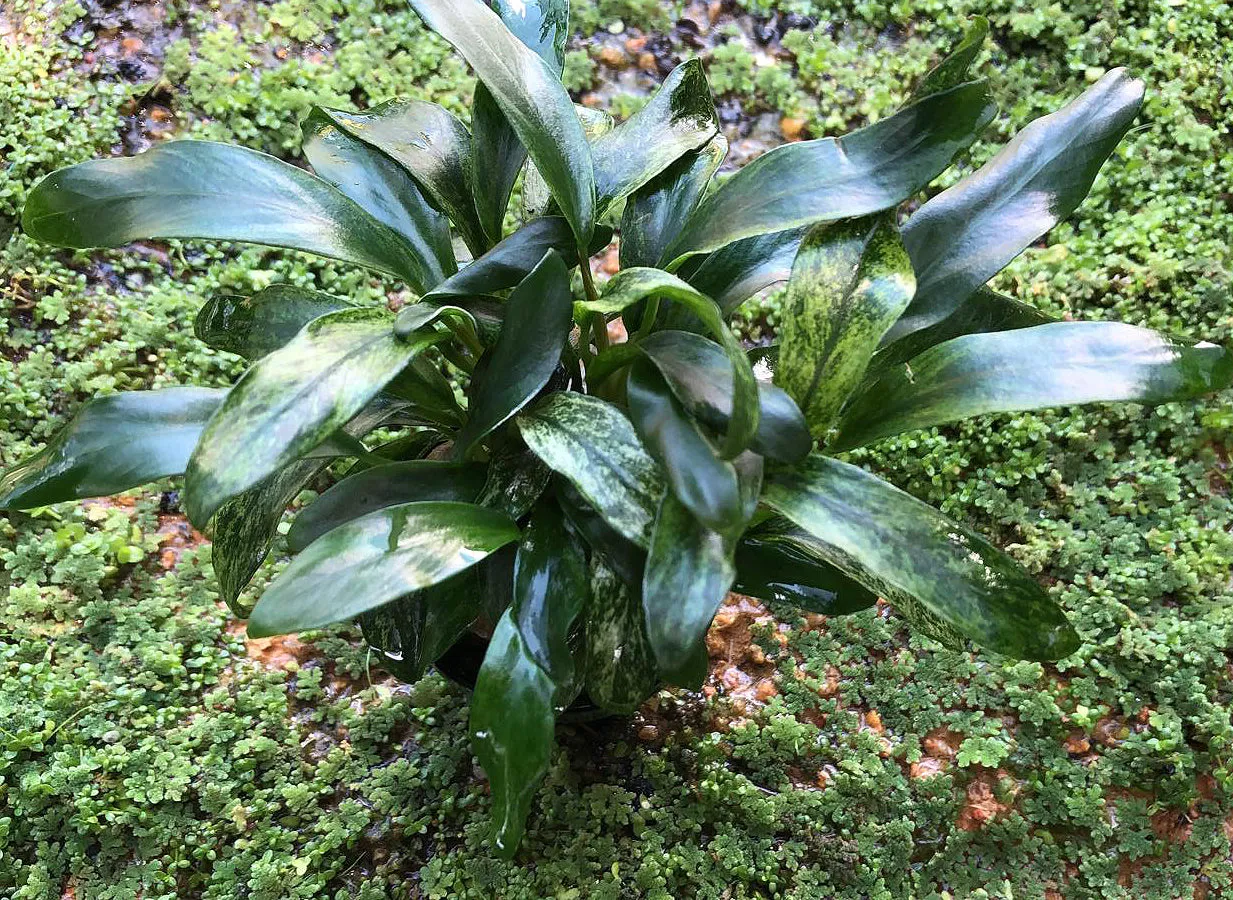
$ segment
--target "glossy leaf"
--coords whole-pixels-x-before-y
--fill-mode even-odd
[[[620,534],[642,548],[648,547],[656,509],[665,487],[662,472],[640,443],[631,424],[617,408],[597,398],[572,392],[559,392],[551,395],[516,418],[520,431],[529,448],[552,469],[569,480],[587,502]]]
[[[647,635],[641,600],[637,586],[631,587],[598,559],[592,556],[590,600],[586,614],[585,682],[587,694],[596,705],[610,713],[626,715],[634,712],[643,701],[657,690],[660,683],[653,650]]]
[[[424,300],[437,303],[448,298],[492,295],[517,285],[539,264],[548,250],[555,250],[564,259],[572,261],[576,256],[576,245],[568,222],[560,216],[547,216],[530,220],[478,259],[467,265],[428,294]],[[611,241],[612,230],[600,225],[596,229],[591,250],[596,253]]]
[[[723,347],[731,362],[734,376],[732,414],[729,420],[722,451],[725,457],[731,458],[746,448],[757,431],[759,414],[757,387],[752,371],[740,343],[722,317],[714,302],[680,279],[664,271],[647,268],[623,269],[609,280],[597,301],[578,304],[583,308],[608,315],[621,312],[637,302],[655,296],[668,299],[680,305],[697,317]]]
[[[171,141],[134,157],[90,161],[55,171],[30,190],[23,213],[23,229],[32,238],[58,246],[78,248],[119,247],[136,240],[159,238],[205,239],[254,243],[305,251],[386,272],[413,282],[418,276],[406,241],[324,180],[266,154],[234,146],[204,141]]]
[[[514,185],[527,157],[526,150],[493,97],[482,82],[477,82],[471,109],[471,125],[474,130],[474,164],[471,171],[472,191],[480,225],[484,232],[489,246],[502,240],[505,216]]]
[[[403,237],[409,250],[408,265],[416,270],[418,276],[409,283],[417,293],[423,293],[456,271],[448,220],[428,203],[410,175],[392,159],[338,127],[322,109],[314,107],[302,125],[304,137],[301,149],[317,175],[331,184],[388,227]]]
[[[706,256],[701,263],[686,279],[701,292],[713,298],[725,316],[730,316],[746,300],[765,288],[788,279],[801,242],[812,226],[802,226],[784,231],[772,232],[738,240]]]
[[[935,325],[914,332],[877,351],[866,372],[865,381],[869,382],[895,366],[904,363],[928,349],[939,344],[964,335],[1008,331],[1049,323],[1055,320],[1035,307],[983,286],[959,304],[955,311]]]
[[[846,399],[859,384],[880,340],[910,302],[915,284],[911,266],[893,222],[882,215],[815,226],[802,242],[784,298],[780,348],[774,380],[799,404],[814,438],[828,433]]]
[[[522,189],[522,201],[523,219],[529,219],[551,214],[556,208],[548,185],[532,163],[526,166]],[[612,130],[615,123],[611,115],[604,111],[575,104],[574,108],[588,142],[593,145],[597,138]]]
[[[498,550],[488,557],[479,568],[483,586],[481,597],[481,614],[488,623],[499,621],[506,610],[513,606],[513,572],[516,555],[516,546],[508,545]]]
[[[485,473],[482,467],[471,464],[464,465],[434,460],[413,460],[375,466],[349,475],[325,492],[297,516],[287,536],[288,547],[293,552],[301,551],[319,537],[338,526],[375,510],[407,502],[437,500],[471,503],[475,501],[484,485]]]
[[[513,35],[543,59],[552,70],[559,73],[564,68],[566,44],[569,36],[569,19],[570,5],[568,0],[488,0],[490,5]]]
[[[439,364],[423,355],[419,355],[386,386],[386,393],[406,402],[406,406],[395,420],[399,423],[431,428],[453,430],[461,426],[465,418],[465,413],[459,404],[450,381],[441,371]]]
[[[785,603],[812,612],[827,615],[845,615],[876,605],[877,595],[811,551],[816,539],[786,520],[776,517],[746,534],[738,545],[735,554],[736,576],[733,590],[764,600]]]
[[[89,401],[41,452],[0,474],[0,509],[28,509],[55,503],[114,494],[167,476],[182,474],[207,421],[227,396],[225,390],[191,387],[179,387],[153,391],[123,392]]]
[[[411,4],[428,25],[450,42],[469,63],[501,109],[549,187],[580,246],[589,246],[595,217],[595,181],[590,149],[568,94],[551,66],[509,32],[498,15],[477,0],[411,0]]]
[[[471,702],[470,728],[473,751],[488,777],[492,792],[494,831],[492,841],[498,855],[512,857],[521,839],[532,799],[549,764],[554,737],[553,682],[532,656],[522,635],[508,610],[502,617],[490,641]]]
[[[733,241],[814,223],[861,216],[893,208],[928,184],[976,139],[996,111],[986,83],[978,80],[924,98],[887,118],[843,137],[792,143],[771,150],[749,164],[701,202],[667,255],[677,264],[687,255],[716,250]]]
[[[598,555],[606,565],[614,570],[621,579],[631,584],[641,584],[646,558],[646,551],[619,533],[609,525],[567,480],[558,477],[555,487],[555,492],[559,505],[576,533],[581,536],[593,553]]]
[[[742,506],[736,472],[732,464],[719,457],[703,432],[676,399],[664,378],[650,362],[641,358],[631,367],[627,384],[628,405],[630,418],[643,444],[663,468],[673,494],[688,511],[710,530],[725,532],[741,524]]]
[[[527,156],[526,150],[488,89],[480,81],[475,88],[471,120],[475,138],[474,144],[473,191],[480,222],[491,244],[501,240],[504,217],[512,189]],[[569,16],[569,0],[535,0],[531,2],[495,0],[489,4],[515,36],[539,55],[559,75],[563,68]]]
[[[871,607],[876,603],[877,595],[826,561],[830,554],[816,537],[782,516],[771,515],[743,534],[737,550],[738,580],[760,581],[787,596],[772,596],[768,599],[784,600],[806,609],[825,614],[844,614]]]
[[[312,480],[329,465],[327,457],[297,460],[221,506],[211,521],[212,565],[218,580],[223,600],[236,615],[246,618],[250,611],[239,604],[240,595],[266,558],[287,507]],[[397,407],[391,403],[379,401],[370,404],[333,436],[359,437],[367,433],[386,420]]]
[[[1098,402],[1132,401],[1149,405],[1195,398],[1228,386],[1233,380],[1233,353],[1207,342],[1187,347],[1150,330],[1121,323],[1097,322],[1059,322],[1006,332],[969,335],[940,344],[887,373],[864,389],[845,413],[835,448],[851,448],[886,436],[984,414]]]
[[[718,134],[718,122],[713,99],[701,61],[693,58],[677,66],[642,108],[625,122],[597,139],[592,147],[598,204],[601,211],[644,185],[688,152],[700,149]]]
[[[405,461],[424,458],[435,448],[445,442],[444,438],[433,428],[420,428],[412,431],[405,432],[400,436],[382,444],[372,451],[375,455],[390,461]]]
[[[467,422],[455,438],[455,456],[464,458],[474,446],[516,414],[543,389],[557,368],[572,325],[572,299],[568,271],[560,256],[550,250],[540,263],[515,290],[505,306],[505,322],[491,356],[487,377],[482,379],[472,400]]]
[[[429,588],[473,565],[498,548],[519,538],[516,524],[501,512],[465,503],[432,501],[403,504],[375,511],[329,531],[300,554],[264,593],[249,619],[248,634],[255,638],[311,629],[346,620],[412,592]]]
[[[1144,84],[1121,69],[1115,69],[1061,110],[1033,121],[977,172],[928,201],[904,224],[903,237],[917,275],[918,290],[911,306],[887,337],[887,343],[941,321],[956,309],[958,305],[1052,227],[1071,214],[1088,194],[1099,170],[1133,122],[1142,103]]]
[[[436,322],[451,319],[468,325],[475,329],[477,324],[475,314],[466,307],[446,303],[416,302],[407,305],[400,309],[397,321],[397,333],[401,336],[408,335]]]
[[[691,665],[691,652],[703,640],[714,616],[735,578],[734,541],[700,522],[670,491],[665,496],[659,509],[649,550],[642,589],[643,604],[648,636],[659,670],[669,681],[695,689],[701,686]]]
[[[778,471],[770,477],[763,494],[763,502],[817,539],[814,553],[890,601],[912,619],[935,620],[991,650],[1021,659],[1056,660],[1076,651],[1080,640],[1059,608],[1024,570],[984,539],[925,504],[859,468],[815,454],[795,469]],[[913,616],[918,605],[925,616]]]
[[[733,369],[727,353],[711,340],[689,332],[667,330],[653,333],[638,343],[637,347],[657,368],[667,381],[677,399],[694,418],[718,430],[724,430],[730,417],[733,404]],[[803,415],[789,395],[779,388],[761,381],[757,383],[760,412],[758,427],[750,446],[753,451],[783,462],[797,462],[810,452],[813,442]]]
[[[489,462],[486,481],[477,501],[480,505],[489,506],[503,511],[515,519],[519,519],[531,510],[549,484],[553,472],[532,451],[515,441],[505,443],[494,452]]]
[[[982,50],[989,33],[989,22],[984,17],[976,16],[972,20],[960,43],[933,69],[920,82],[913,91],[912,99],[918,99],[956,87],[969,80],[969,71],[978,54]]]
[[[320,110],[340,129],[389,157],[410,174],[435,207],[448,216],[473,254],[482,254],[489,244],[478,217],[470,190],[473,165],[471,136],[464,124],[441,105],[419,100],[391,100],[360,112],[326,109]]]
[[[368,404],[396,374],[420,352],[440,340],[442,335],[428,330],[413,340],[401,340],[394,336],[388,314],[375,309],[350,309],[324,315],[309,324],[288,344],[257,362],[239,381],[210,420],[187,467],[185,487],[185,510],[192,521],[202,527],[222,504],[316,447]]]
[[[429,588],[412,593],[362,614],[358,618],[365,639],[378,653],[378,662],[403,682],[412,683],[420,679],[428,666],[434,663],[462,637],[480,614],[483,588],[479,573],[481,566],[473,566]]]
[[[633,192],[626,201],[621,222],[620,263],[622,268],[659,265],[668,246],[680,231],[727,154],[728,140],[721,134],[717,134],[701,147],[684,154],[661,173]]]
[[[566,526],[565,520],[553,504],[541,504],[535,511],[518,547],[515,562],[512,612],[517,629],[530,656],[549,677],[554,687],[554,704],[559,707],[567,706],[576,694],[576,669],[569,638],[575,623],[585,608],[589,589],[589,576],[584,548]]]
[[[245,619],[251,612],[251,607],[240,603],[241,595],[266,558],[287,508],[312,480],[328,468],[329,460],[303,459],[294,462],[223,504],[214,516],[210,525],[212,566],[219,584],[221,598],[235,615]]]
[[[218,295],[207,301],[200,310],[194,322],[194,331],[197,338],[215,349],[239,355],[252,362],[285,345],[307,324],[323,315],[352,307],[347,301],[331,295],[286,284],[269,286],[249,297]]]

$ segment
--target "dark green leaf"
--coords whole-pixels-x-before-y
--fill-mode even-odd
[[[497,622],[513,602],[513,573],[516,556],[516,547],[511,544],[501,548],[488,557],[479,567],[483,585],[481,600],[481,616],[486,623]]]
[[[477,323],[474,315],[468,308],[446,303],[418,302],[407,305],[401,309],[398,319],[398,333],[402,336],[415,332],[428,325],[447,319],[452,319],[474,327]]]
[[[1140,327],[1111,322],[1058,322],[1006,332],[967,335],[938,345],[890,371],[864,389],[845,412],[834,448],[848,449],[886,436],[988,413],[1019,411],[1097,402],[1131,401],[1151,405],[1194,398],[1227,387],[1233,379],[1233,353],[1209,343],[1187,346]]]
[[[723,456],[732,458],[748,447],[758,428],[759,412],[757,384],[744,351],[712,300],[678,278],[664,271],[648,268],[623,269],[609,280],[597,301],[580,303],[583,308],[607,315],[617,313],[642,300],[654,296],[662,297],[680,305],[696,316],[727,352],[734,372],[732,411],[723,447]]]
[[[423,293],[456,271],[448,219],[429,205],[409,173],[389,157],[339,128],[323,110],[315,106],[302,125],[304,137],[302,151],[319,177],[327,181],[380,221],[403,237],[408,247],[408,266],[416,271],[417,277],[409,282],[416,293]]]
[[[285,345],[308,323],[328,313],[352,307],[347,301],[330,295],[286,284],[279,284],[264,289],[249,297],[222,295],[211,298],[199,311],[194,324],[196,337],[213,348],[239,355],[252,362]]]
[[[657,176],[638,189],[627,199],[621,221],[620,263],[622,268],[659,265],[666,250],[684,225],[727,153],[728,141],[722,134],[716,134],[707,144],[682,156]]]
[[[604,519],[579,493],[568,480],[558,478],[555,490],[558,501],[570,524],[583,539],[594,553],[598,553],[607,566],[613,569],[621,579],[631,584],[641,584],[646,558],[644,550],[608,525]]]
[[[28,509],[60,502],[114,494],[166,476],[182,474],[207,421],[227,396],[225,390],[180,386],[156,391],[125,392],[89,401],[42,451],[0,475],[0,509]]]
[[[514,185],[527,157],[526,150],[498,105],[482,82],[475,85],[471,122],[475,137],[472,193],[480,224],[484,231],[489,245],[499,242],[503,235],[504,219]]]
[[[550,468],[567,478],[591,506],[619,533],[642,548],[648,548],[655,512],[665,487],[662,473],[639,441],[629,420],[615,407],[597,398],[572,392],[553,393],[515,419],[526,443]]]
[[[878,596],[826,561],[827,553],[820,557],[812,551],[818,541],[814,537],[785,519],[774,517],[746,533],[736,548],[736,591],[765,600],[787,603],[819,614],[842,615],[873,607]]]
[[[239,381],[210,420],[187,467],[185,487],[185,510],[192,521],[202,527],[222,504],[316,447],[368,404],[394,376],[421,351],[442,339],[440,334],[427,330],[412,341],[395,338],[389,316],[381,310],[356,308],[328,314],[310,323],[288,344],[258,361]]]
[[[718,134],[718,121],[709,85],[700,60],[691,58],[674,69],[644,107],[627,121],[596,140],[592,148],[598,204],[601,211],[644,185],[685,154],[703,147]]]
[[[541,262],[514,291],[506,305],[505,322],[488,364],[488,377],[483,378],[472,401],[467,422],[455,439],[455,456],[465,457],[474,446],[516,414],[544,388],[558,365],[572,325],[572,298],[567,267],[555,252],[548,251]]]
[[[715,250],[736,240],[818,222],[857,217],[893,208],[928,184],[977,138],[996,111],[985,81],[975,81],[924,98],[889,117],[843,137],[793,143],[773,149],[746,166],[701,202],[667,256],[677,263],[687,255]]]
[[[565,218],[569,221],[579,247],[589,245],[595,218],[595,180],[590,148],[568,94],[551,66],[506,29],[498,15],[476,0],[411,0],[411,4],[427,24],[453,45],[469,63],[501,109],[549,187]]]
[[[560,73],[564,67],[566,42],[569,36],[569,0],[488,0],[490,5],[513,35],[543,59],[553,71]]]
[[[733,406],[733,370],[728,354],[714,342],[694,333],[668,330],[651,334],[637,345],[666,379],[674,394],[691,416],[717,430],[726,428]],[[799,461],[810,452],[813,444],[803,414],[786,392],[770,384],[759,382],[757,386],[760,411],[757,431],[751,443],[751,449],[760,454],[785,462]]]
[[[670,491],[665,496],[659,509],[647,559],[642,591],[648,638],[653,649],[659,670],[668,681],[696,689],[691,654],[705,636],[713,618],[734,580],[733,541],[699,522]]]
[[[813,552],[893,603],[913,620],[937,621],[991,650],[1021,659],[1056,660],[1077,650],[1080,640],[1062,612],[1037,583],[1012,560],[987,541],[918,500],[854,466],[814,454],[796,469],[777,472],[768,480],[763,502],[818,539]],[[914,615],[919,605],[925,616]]]
[[[710,530],[726,532],[741,525],[743,512],[736,471],[732,464],[720,458],[703,432],[676,399],[664,378],[649,360],[639,359],[631,368],[627,384],[629,416],[640,438],[651,454],[662,466],[673,494],[690,513]]]
[[[844,402],[860,382],[880,340],[910,302],[914,287],[912,268],[892,220],[883,215],[817,225],[802,242],[784,299],[780,346],[775,380],[799,405],[814,437],[823,437],[833,425]]]
[[[593,556],[591,570],[591,598],[586,610],[586,645],[585,682],[588,695],[597,706],[611,713],[627,715],[635,711],[641,703],[657,690],[660,683],[653,650],[647,635],[641,599],[637,588],[622,581],[615,572]]]
[[[437,104],[419,100],[391,100],[358,113],[332,109],[321,110],[337,126],[351,136],[380,151],[405,169],[437,208],[448,216],[473,254],[481,254],[488,246],[487,238],[480,224],[471,193],[471,181],[473,166],[471,137],[465,125],[446,109]]]
[[[254,243],[301,250],[384,271],[412,282],[418,275],[405,240],[327,182],[296,167],[259,152],[213,142],[173,140],[134,157],[95,160],[55,171],[29,193],[23,214],[23,228],[30,237],[59,246],[79,248],[122,246],[135,240],[157,238],[193,238]]]
[[[933,69],[924,77],[914,90],[911,98],[918,99],[954,88],[969,80],[969,71],[976,57],[983,47],[989,32],[989,23],[984,17],[976,16],[972,20],[960,43]]]
[[[556,210],[549,186],[532,163],[527,165],[522,188],[522,201],[523,219],[529,219],[544,216]],[[606,112],[575,104],[575,112],[579,119],[588,142],[593,145],[597,138],[612,130],[614,123],[613,117]]]
[[[906,362],[929,348],[963,335],[1010,331],[1048,323],[1054,320],[1035,307],[982,286],[977,291],[961,302],[954,312],[936,324],[912,333],[879,350],[872,359],[865,375],[865,383],[872,381],[893,367]]]
[[[326,468],[328,461],[320,459],[302,459],[294,462],[221,506],[211,522],[212,564],[218,580],[223,600],[236,615],[246,618],[250,610],[239,605],[239,597],[263,562],[275,537],[284,512],[307,484]],[[368,406],[335,435],[361,436],[387,419],[396,407],[383,401]]]
[[[491,243],[501,240],[503,220],[513,186],[527,156],[526,150],[488,89],[481,82],[476,84],[471,119],[475,137],[473,178],[475,203],[481,223]],[[496,0],[490,4],[513,34],[534,51],[559,75],[563,68],[565,42],[568,37],[568,0],[533,0],[529,2]]]
[[[1115,69],[1061,110],[1033,121],[977,172],[928,201],[904,224],[903,238],[917,276],[917,292],[913,302],[887,338],[888,343],[920,329],[934,325],[954,311],[960,303],[1052,227],[1072,213],[1085,198],[1099,170],[1136,117],[1143,99],[1143,82],[1129,77],[1123,69]]]
[[[513,618],[528,654],[549,677],[554,687],[555,706],[564,708],[577,694],[575,663],[569,641],[571,630],[587,604],[589,579],[584,548],[566,526],[560,512],[551,504],[541,504],[536,509],[518,547],[514,571]]]
[[[494,550],[519,538],[516,524],[501,512],[465,503],[430,501],[403,504],[378,510],[333,529],[302,552],[262,596],[249,619],[248,634],[254,638],[310,629],[347,620],[412,592],[426,589],[479,562]]]
[[[462,465],[436,460],[413,460],[379,465],[347,476],[329,489],[297,516],[287,537],[289,549],[297,553],[335,527],[378,509],[409,502],[434,500],[474,502],[484,484],[484,469],[474,464]]]
[[[492,295],[519,284],[542,259],[548,250],[554,250],[571,262],[576,255],[576,247],[568,222],[560,216],[548,216],[531,220],[498,244],[483,256],[467,265],[455,275],[439,285],[423,299],[432,303],[448,298]],[[611,240],[612,230],[600,225],[596,229],[591,251],[598,252]]]
[[[454,393],[454,387],[441,371],[437,363],[423,355],[417,357],[385,387],[388,393],[409,403],[402,417],[421,420],[414,424],[453,429],[460,427],[465,418],[465,414],[459,405]]]
[[[267,556],[286,509],[311,481],[327,468],[328,461],[308,459],[296,461],[222,505],[214,517],[210,528],[212,540],[211,557],[222,598],[234,615],[245,619],[251,612],[251,607],[240,604],[240,596]]]
[[[490,642],[477,681],[471,704],[470,729],[473,749],[490,782],[493,800],[493,845],[500,856],[511,857],[520,842],[532,799],[548,766],[554,737],[553,682],[534,660],[509,611],[502,617]]]
[[[378,652],[380,664],[402,681],[412,683],[422,677],[427,667],[438,660],[466,631],[479,615],[484,588],[479,575],[480,566],[473,566],[429,588],[415,592],[362,614],[358,618],[365,640]]]
[[[403,461],[424,458],[436,447],[444,442],[444,438],[434,429],[424,428],[405,433],[399,437],[378,446],[373,453],[390,461]]]
[[[714,298],[725,316],[730,316],[744,301],[765,288],[788,279],[801,242],[812,226],[802,226],[797,228],[754,236],[736,241],[706,256],[701,263],[686,279],[701,292]]]
[[[508,441],[496,450],[489,462],[487,479],[477,502],[503,511],[515,519],[519,519],[529,511],[542,494],[552,477],[552,472],[532,451],[516,442]]]

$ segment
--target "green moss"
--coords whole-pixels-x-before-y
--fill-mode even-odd
[[[793,629],[786,649],[764,628],[757,638],[778,696],[728,731],[712,726],[730,703],[663,695],[651,717],[659,736],[641,741],[638,722],[566,726],[517,862],[490,858],[486,789],[465,743],[466,696],[434,676],[408,688],[385,680],[348,629],[317,636],[287,669],[255,665],[218,604],[207,544],[171,562],[174,497],[152,490],[131,494],[132,505],[83,504],[0,520],[0,897],[124,898],[474,898],[1031,897],[1174,899],[1203,881],[1213,897],[1233,891],[1229,841],[1233,615],[1228,586],[1233,520],[1228,494],[1229,397],[1192,408],[1117,408],[1003,417],[899,437],[852,457],[990,534],[1043,580],[1073,616],[1086,644],[1063,671],[936,649],[884,608],[814,628],[782,609]],[[1102,69],[1125,62],[1149,81],[1147,112],[1077,215],[999,277],[1000,287],[1060,315],[1128,320],[1195,337],[1228,340],[1233,214],[1221,186],[1232,180],[1228,101],[1216,77],[1233,17],[1227,4],[1049,6],[746,0],[747,9],[818,16],[817,29],[788,31],[771,65],[748,65],[762,51],[743,36],[704,52],[718,90],[748,110],[803,116],[809,135],[832,134],[889,112],[976,10],[994,21],[990,63],[1004,115],[971,157],[978,164],[1018,127],[1073,95]],[[402,0],[288,0],[267,4],[167,2],[167,25],[182,30],[159,63],[168,86],[123,81],[112,58],[86,59],[103,27],[80,8],[20,2],[23,38],[0,53],[0,236],[35,180],[57,166],[121,150],[134,111],[153,96],[172,111],[182,133],[235,141],[291,157],[298,146],[298,117],[314,102],[356,106],[403,94],[430,97],[464,114],[472,83],[441,41],[425,33]],[[333,263],[256,248],[173,242],[122,252],[63,253],[34,245],[15,233],[0,251],[0,467],[38,447],[87,395],[162,383],[228,383],[241,365],[194,340],[190,320],[205,296],[286,281],[383,303],[392,286]],[[578,2],[581,30],[670,25],[681,4]],[[941,727],[957,735],[958,756],[933,778],[911,777]],[[1007,809],[974,831],[959,827],[971,791]],[[584,47],[573,44],[571,86],[582,92],[595,78]],[[774,327],[774,295],[746,308],[755,334]]]

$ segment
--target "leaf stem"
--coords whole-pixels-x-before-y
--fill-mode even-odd
[[[596,312],[591,315],[592,333],[594,342],[598,350],[602,351],[610,345],[608,336],[606,319],[602,313]],[[579,266],[584,288],[588,299],[592,303],[597,303],[599,298],[593,279],[588,258],[579,249]]]
[[[580,272],[588,301],[594,303],[598,303],[598,295],[593,280],[588,257],[585,256],[584,252],[580,249],[578,253]]]
[[[468,324],[457,320],[450,316],[446,316],[442,318],[450,330],[467,349],[472,357],[477,359],[484,353],[484,348],[474,331]]]
[[[468,374],[472,374],[475,366],[475,360],[466,352],[465,348],[454,346],[447,342],[443,342],[438,345],[443,356],[452,364]]]
[[[634,336],[634,340],[641,340],[651,333],[658,316],[661,301],[659,295],[653,295],[648,300],[644,308],[640,324]]]

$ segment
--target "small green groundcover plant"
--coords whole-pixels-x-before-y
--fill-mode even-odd
[[[210,142],[172,141],[133,158],[92,161],[52,173],[30,193],[22,224],[31,237],[67,248],[117,247],[138,239],[192,238],[251,242],[312,252],[400,278],[419,298],[395,313],[289,285],[208,300],[194,324],[201,341],[253,363],[230,390],[187,387],[118,394],[91,401],[43,451],[0,478],[0,508],[13,510],[108,494],[183,473],[186,515],[211,533],[220,591],[257,637],[356,620],[388,669],[411,681],[432,664],[474,686],[470,738],[491,783],[497,851],[516,850],[533,793],[548,764],[557,715],[629,713],[664,684],[698,687],[708,666],[703,636],[729,588],[833,615],[889,600],[923,633],[953,647],[966,640],[1016,659],[1057,660],[1078,648],[1077,633],[1035,580],[977,534],[834,454],[895,434],[982,414],[1103,401],[1165,402],[1193,398],[1230,384],[1233,360],[1221,346],[1180,342],[1126,323],[1057,321],[984,285],[1019,253],[1075,209],[1140,108],[1143,85],[1115,69],[1058,111],[1032,122],[984,166],[900,220],[897,213],[969,147],[996,113],[987,82],[969,73],[988,31],[981,20],[892,116],[848,135],[779,146],[722,182],[715,177],[727,150],[701,63],[685,61],[626,123],[573,105],[560,80],[568,25],[568,0],[411,0],[423,20],[462,53],[478,78],[469,127],[434,103],[395,100],[361,112],[316,108],[303,124],[304,153],[315,174],[251,150]],[[343,477],[296,516],[286,539],[297,556],[249,610],[241,594],[267,554],[288,504],[331,465]],[[745,352],[726,322],[745,298],[787,280],[778,344]],[[586,260],[610,241],[618,225],[620,271],[598,288]],[[521,176],[521,226],[506,234],[507,206]],[[620,317],[627,341],[609,337]]]

